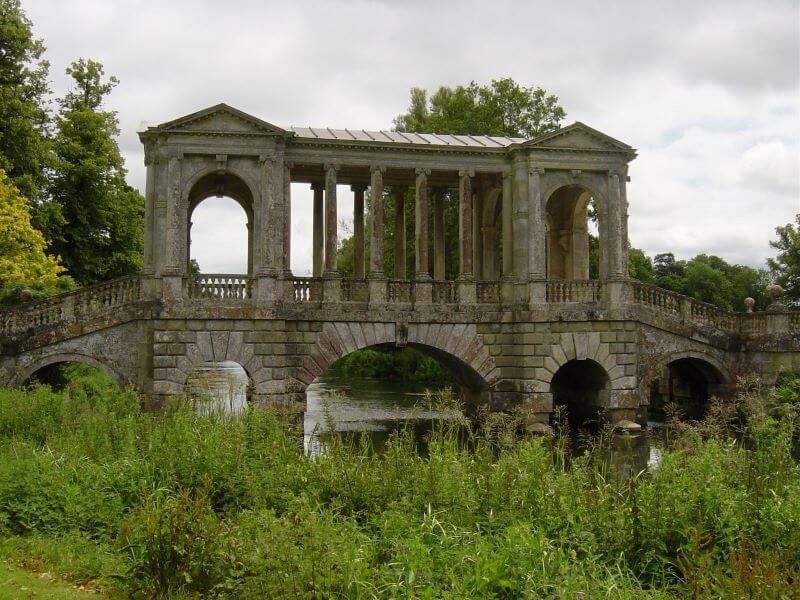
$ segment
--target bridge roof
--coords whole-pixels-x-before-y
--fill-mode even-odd
[[[520,144],[526,142],[526,138],[517,138],[502,136],[462,135],[427,133],[417,133],[383,130],[346,129],[337,129],[313,127],[292,127],[287,130],[294,132],[298,137],[328,140],[336,140],[428,145],[439,146],[455,146],[481,148],[502,148],[516,143]]]
[[[551,150],[576,150],[620,153],[632,159],[637,154],[632,147],[580,122],[528,139],[518,137],[405,132],[385,130],[346,129],[336,129],[325,127],[294,127],[284,128],[260,119],[223,103],[216,105],[156,126],[139,133],[143,140],[153,134],[165,133],[223,135],[257,135],[278,136],[301,142],[340,142],[344,145],[385,146],[389,145],[427,147],[433,150],[444,147],[464,149],[471,152],[492,151],[515,148]]]

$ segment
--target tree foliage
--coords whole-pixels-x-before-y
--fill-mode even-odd
[[[119,132],[116,113],[102,109],[103,99],[118,82],[114,76],[105,81],[102,64],[81,59],[72,64],[66,71],[74,79],[74,88],[59,101],[60,106],[53,143],[55,155],[55,169],[46,219],[43,226],[54,250],[59,253],[70,274],[82,285],[140,271],[141,266],[143,211],[143,199],[138,192],[126,184],[124,163],[115,139]]]
[[[800,305],[800,212],[796,217],[795,224],[790,223],[776,228],[777,239],[770,242],[771,247],[778,251],[777,257],[768,259],[768,266],[777,284],[781,285],[786,291],[786,296],[789,303],[795,306]]]
[[[567,114],[558,103],[558,97],[548,93],[541,87],[523,87],[510,78],[494,80],[488,85],[479,85],[474,81],[466,86],[459,85],[455,87],[442,86],[432,94],[421,88],[412,88],[409,111],[395,118],[394,123],[397,131],[506,136],[531,138],[557,128]]]
[[[4,170],[11,181],[30,202],[38,201],[43,190],[49,157],[47,133],[49,117],[46,107],[46,97],[49,92],[47,79],[49,67],[47,61],[41,59],[44,49],[42,41],[33,38],[32,25],[22,9],[19,0],[0,0],[0,168]]]
[[[58,259],[46,254],[46,243],[43,235],[32,226],[28,204],[4,172],[0,169],[0,288],[12,283],[29,282],[38,282],[44,285],[55,285],[59,275],[64,269],[59,264]]]

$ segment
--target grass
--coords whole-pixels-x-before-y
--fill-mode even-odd
[[[95,596],[91,591],[75,589],[72,585],[56,578],[46,572],[30,572],[24,569],[5,562],[0,562],[0,600],[25,600],[29,599],[52,600],[71,600],[84,599]]]
[[[195,416],[178,400],[158,416],[140,411],[136,393],[116,391],[109,383],[81,375],[57,393],[47,387],[0,391],[0,556],[65,576],[71,584],[89,583],[109,594],[125,597],[338,598],[570,598],[711,598],[726,597],[797,598],[800,557],[800,468],[795,457],[800,386],[793,379],[775,391],[744,381],[737,401],[714,405],[707,421],[691,424],[672,423],[667,449],[657,470],[632,477],[612,477],[603,458],[607,432],[594,440],[586,454],[571,457],[565,440],[518,436],[521,421],[514,415],[485,415],[477,427],[463,419],[435,425],[421,455],[410,427],[394,434],[378,453],[359,435],[327,438],[325,452],[313,460],[303,453],[302,435],[287,417],[274,411],[248,412],[237,419]],[[452,409],[453,398],[445,394],[436,400]]]

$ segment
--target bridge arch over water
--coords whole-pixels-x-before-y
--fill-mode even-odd
[[[24,385],[41,372],[56,365],[72,363],[80,364],[94,368],[106,375],[115,382],[121,390],[134,383],[122,374],[121,370],[116,367],[108,360],[103,360],[83,354],[71,352],[56,352],[42,357],[23,367],[11,381],[10,385],[15,386]]]

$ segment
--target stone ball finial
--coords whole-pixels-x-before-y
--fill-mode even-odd
[[[27,289],[22,289],[19,294],[20,301],[23,302],[29,302],[33,300],[33,293],[31,290]]]
[[[782,296],[783,298],[784,290],[780,285],[774,284],[769,286],[767,290],[771,300],[771,302],[767,310],[772,311],[779,311],[783,309]]]
[[[755,301],[752,297],[748,297],[744,299],[744,303],[746,310],[747,313],[752,313],[755,305]]]

